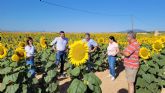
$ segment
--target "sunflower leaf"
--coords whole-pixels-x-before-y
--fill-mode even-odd
[[[67,91],[69,93],[85,93],[86,89],[87,91],[87,86],[81,81],[77,79],[74,79],[69,87]]]
[[[74,77],[79,76],[80,72],[80,68],[79,67],[75,67],[71,72],[71,75],[76,76]]]

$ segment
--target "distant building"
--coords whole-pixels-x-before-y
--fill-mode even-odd
[[[160,34],[158,30],[155,30],[154,32],[154,36],[158,36]]]

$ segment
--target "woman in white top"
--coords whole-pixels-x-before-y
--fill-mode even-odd
[[[117,42],[113,36],[110,36],[109,39],[109,46],[107,47],[108,61],[109,65],[110,75],[112,76],[111,79],[112,80],[114,80],[116,75],[115,68],[116,58],[117,54],[119,51],[118,43]]]
[[[30,72],[32,77],[36,76],[35,75],[34,62],[34,55],[35,49],[33,45],[33,39],[30,37],[28,37],[27,40],[27,45],[25,46],[26,56],[26,64],[31,66],[31,69],[29,69],[29,73]]]

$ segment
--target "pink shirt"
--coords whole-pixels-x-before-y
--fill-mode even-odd
[[[115,56],[116,55],[118,51],[117,52],[118,46],[119,45],[115,42],[111,43],[109,43],[109,46],[107,48],[107,52],[109,56]]]

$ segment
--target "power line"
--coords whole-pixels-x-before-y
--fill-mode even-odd
[[[55,7],[60,7],[70,10],[80,12],[91,14],[97,15],[108,16],[124,16],[131,17],[131,15],[115,15],[104,13],[99,12],[95,12],[87,10],[80,9],[66,6],[58,4],[59,3],[54,3],[43,0],[40,0],[41,2],[47,4],[48,5],[57,6]]]
[[[106,13],[96,12],[91,11],[82,9],[75,8],[67,6],[66,6],[56,3],[49,2],[44,0],[41,0],[39,1],[48,5],[59,7],[63,8],[74,11],[86,13],[95,15],[106,16],[121,16],[119,17],[123,16],[128,17],[130,18],[131,26],[132,30],[134,30],[134,20],[135,16],[133,15],[114,15]]]

